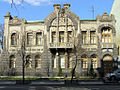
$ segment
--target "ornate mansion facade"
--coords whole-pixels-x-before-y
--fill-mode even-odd
[[[92,63],[94,70],[97,75],[97,76],[101,76],[107,73],[113,72],[117,67],[116,62],[118,55],[118,49],[115,43],[116,30],[115,27],[115,19],[113,15],[109,15],[105,12],[102,16],[98,15],[95,20],[80,20],[80,19],[76,14],[71,11],[70,10],[70,4],[64,4],[62,9],[60,4],[54,4],[54,11],[47,16],[44,21],[27,21],[24,19],[18,19],[17,16],[11,17],[10,13],[9,13],[5,16],[5,20],[4,39],[3,52],[1,55],[1,65],[2,67],[1,71],[4,70],[3,74],[7,74],[14,69],[15,73],[15,75],[22,75],[22,67],[23,61],[21,55],[22,54],[24,54],[25,75],[42,76],[57,76],[57,75],[61,66],[63,76],[68,75],[66,76],[70,76],[70,73],[72,69],[76,64],[76,75],[81,76],[88,76],[89,70]]]

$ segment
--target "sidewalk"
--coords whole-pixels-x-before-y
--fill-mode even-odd
[[[66,82],[63,80],[45,80],[37,81],[33,80],[33,82],[32,80],[30,84],[26,84],[24,85],[36,86],[60,86],[69,85],[102,85],[115,84],[115,85],[118,84],[116,85],[120,84],[120,83],[103,83],[102,80],[85,80],[73,81],[73,83],[71,84],[71,82],[70,81],[66,81]],[[0,86],[5,86],[10,85],[8,86],[12,85],[10,86],[17,85],[22,85],[24,84],[16,84],[16,81],[14,80],[0,80]]]

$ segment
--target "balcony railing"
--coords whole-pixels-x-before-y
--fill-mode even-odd
[[[49,43],[49,48],[74,48],[74,43],[70,42],[66,42],[68,43]]]
[[[101,43],[101,48],[114,48],[114,44],[112,43]]]

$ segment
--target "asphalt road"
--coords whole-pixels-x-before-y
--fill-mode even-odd
[[[0,86],[0,90],[120,90],[120,85],[114,85],[110,84],[112,85],[94,85],[96,86],[93,85],[89,86],[91,85],[87,86],[88,85],[84,86],[61,86],[63,87],[57,86],[21,86],[23,85],[19,86],[21,85],[16,86],[18,85],[14,86]]]

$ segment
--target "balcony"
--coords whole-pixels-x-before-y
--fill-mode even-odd
[[[114,44],[112,43],[101,43],[101,48],[114,48]]]
[[[66,42],[68,43],[49,43],[49,48],[52,48],[50,49],[55,48],[74,48],[74,43],[70,42]]]

